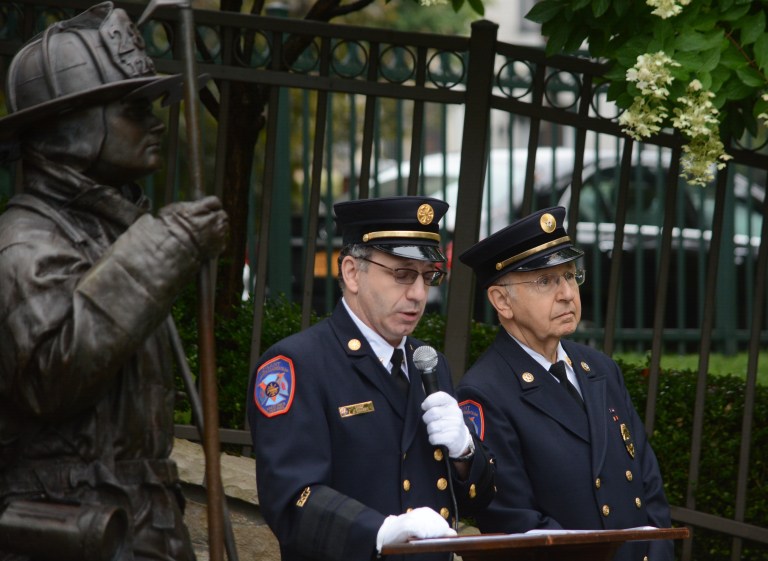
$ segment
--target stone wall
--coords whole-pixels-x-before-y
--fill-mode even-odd
[[[255,484],[255,463],[253,459],[222,454],[221,459],[221,475],[236,546],[238,558],[243,561],[280,561],[278,542],[262,518],[258,506],[258,497]],[[205,470],[204,449],[198,444],[186,440],[176,439],[172,457],[177,463],[181,480],[184,485],[184,494],[187,500],[185,519],[199,561],[209,561],[206,497],[204,488]]]

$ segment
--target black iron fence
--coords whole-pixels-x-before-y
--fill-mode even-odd
[[[247,285],[255,300],[252,363],[259,354],[264,300],[281,293],[301,303],[305,327],[312,311],[327,313],[336,301],[335,252],[338,248],[331,212],[333,202],[345,198],[422,193],[446,199],[453,205],[444,228],[450,254],[457,255],[480,238],[533,210],[559,204],[568,207],[568,232],[585,251],[584,322],[576,337],[607,351],[636,350],[651,352],[649,400],[645,412],[647,431],[653,432],[661,353],[693,351],[700,355],[689,473],[693,486],[699,472],[709,353],[748,352],[740,465],[733,517],[725,518],[696,511],[694,498],[673,508],[675,521],[732,534],[736,538],[732,558],[737,559],[741,538],[768,544],[768,529],[743,523],[758,355],[768,342],[766,263],[768,258],[765,185],[768,163],[763,137],[742,139],[727,149],[734,159],[710,187],[694,189],[679,179],[680,139],[665,133],[646,143],[635,143],[620,133],[616,108],[606,99],[602,64],[579,57],[545,57],[542,50],[497,42],[495,23],[476,21],[468,37],[416,34],[201,10],[195,13],[202,55],[198,67],[216,80],[219,94],[232,84],[255,84],[268,90],[266,125],[253,156],[255,164],[249,213]],[[470,319],[494,320],[474,290],[472,272],[454,260],[448,285],[429,304],[446,315],[445,350],[454,372],[462,373],[467,361]],[[52,7],[46,0],[28,0],[0,5],[0,68],[4,77],[8,60],[24,41],[49,21],[88,7],[89,0],[61,0]],[[161,11],[143,32],[161,72],[180,72],[181,65],[173,48],[174,13]],[[207,117],[207,150],[212,192],[221,193],[222,157],[232,139],[224,126]],[[163,186],[159,177],[146,185],[159,201],[175,198],[179,181],[170,173]],[[19,178],[13,168],[0,175],[0,194],[11,194]],[[171,112],[171,146],[178,146],[182,128]],[[245,434],[223,433],[224,442],[247,443]],[[117,2],[137,18],[144,5]],[[302,44],[299,56],[287,56],[288,45]],[[227,111],[227,96],[221,96],[220,114]]]

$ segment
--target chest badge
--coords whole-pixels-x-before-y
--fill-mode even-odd
[[[621,435],[628,453],[633,459],[635,456],[635,449],[630,432],[626,424],[621,423],[620,428]]]
[[[346,405],[338,407],[339,411],[340,417],[343,418],[374,412],[375,409],[372,401],[368,401],[355,404]]]

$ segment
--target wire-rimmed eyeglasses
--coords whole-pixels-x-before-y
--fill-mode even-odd
[[[583,269],[577,269],[573,271],[569,271],[559,274],[551,273],[542,275],[534,280],[507,283],[503,284],[499,284],[496,286],[507,286],[521,284],[534,284],[538,292],[544,294],[552,293],[559,285],[561,279],[565,279],[566,282],[573,286],[579,286],[583,284],[585,280],[586,271]]]
[[[396,283],[408,285],[414,284],[417,278],[421,275],[426,286],[439,286],[442,282],[446,275],[445,271],[437,269],[421,273],[416,270],[408,268],[392,268],[372,260],[364,257],[360,257],[361,260],[375,264],[391,272]]]

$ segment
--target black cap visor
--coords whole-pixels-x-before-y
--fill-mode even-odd
[[[401,258],[434,262],[445,262],[446,258],[442,252],[437,246],[431,245],[399,245],[377,244],[371,246],[375,249]]]
[[[534,256],[529,259],[524,261],[517,266],[504,272],[519,271],[529,271],[542,269],[552,267],[578,259],[584,255],[583,251],[572,246],[567,246],[548,253],[539,254]]]

